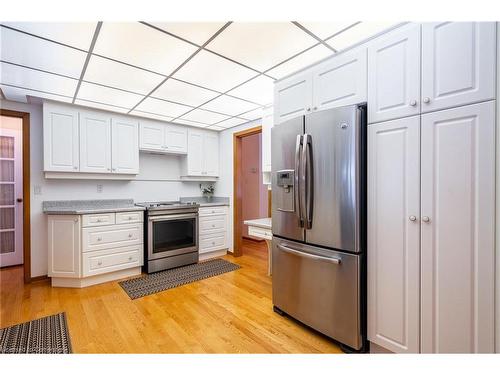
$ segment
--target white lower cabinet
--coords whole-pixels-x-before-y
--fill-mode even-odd
[[[420,228],[418,219],[420,208],[420,173],[419,169],[420,149],[420,116],[416,116],[368,126],[368,258],[368,337],[370,341],[394,352],[405,353],[419,353],[420,259]]]
[[[216,206],[214,207],[201,207],[199,210],[199,254],[205,254],[210,253],[215,251],[227,249],[228,245],[227,237],[228,237],[228,206]]]
[[[140,267],[143,263],[143,211],[132,211],[130,212],[108,213],[77,215],[48,215],[48,241],[49,247],[48,274],[52,279],[52,286],[81,287],[95,284],[141,273]]]
[[[454,353],[494,353],[494,288],[495,284],[494,261],[495,139],[495,102],[491,101],[414,117],[370,125],[368,131],[368,339],[374,343],[394,352]]]

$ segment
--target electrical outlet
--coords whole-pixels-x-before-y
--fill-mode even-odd
[[[101,184],[97,184],[97,193],[102,193],[103,189],[103,185]]]
[[[33,187],[33,191],[34,195],[41,195],[42,193],[42,187],[39,185],[34,185]]]

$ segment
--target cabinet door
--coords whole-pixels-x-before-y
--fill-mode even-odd
[[[140,149],[148,151],[163,151],[165,147],[165,125],[163,124],[145,120],[141,120],[140,125]]]
[[[422,199],[421,204],[422,226],[422,282],[421,286],[422,306],[422,353],[494,353],[494,297],[495,275],[494,271],[495,175],[495,114],[494,101],[422,115]]]
[[[367,53],[366,48],[362,48],[353,50],[332,58],[318,65],[313,72],[313,110],[318,110],[365,102],[367,99]]]
[[[273,114],[272,107],[263,109],[262,124],[262,172],[271,172],[271,130],[273,126]]]
[[[420,24],[411,24],[381,37],[372,42],[368,49],[368,122],[371,123],[420,114]]]
[[[306,71],[295,75],[294,76],[279,82],[275,84],[274,93],[274,123],[278,124],[289,119],[303,115],[311,111],[312,107],[312,75],[310,71]]]
[[[439,23],[423,23],[422,31],[422,112],[426,112],[468,104],[494,98],[495,94],[495,39],[495,22],[441,22]]]
[[[419,322],[420,245],[419,241],[420,233],[420,181],[419,170],[420,148],[420,115],[368,126],[368,278],[368,340],[394,352],[407,353],[419,353]]]
[[[112,173],[133,174],[139,174],[139,128],[137,120],[129,118],[114,117],[112,120]]]
[[[173,125],[167,125],[165,128],[165,141],[166,151],[174,153],[179,153],[183,154],[187,153],[187,128]]]
[[[80,257],[81,259],[81,250],[80,231],[81,223],[80,216],[76,215],[48,215],[48,276],[53,277],[70,277],[78,278],[81,274]]]
[[[204,135],[204,146],[203,150],[204,156],[204,175],[215,177],[217,177],[219,172],[219,143],[218,134],[213,132],[209,132]]]
[[[70,108],[44,103],[43,110],[43,125],[44,159],[44,171],[65,172],[75,172],[79,170],[79,118],[78,111]]]
[[[111,117],[96,112],[86,111],[80,111],[80,172],[103,173],[111,173]]]
[[[189,129],[188,132],[188,143],[187,166],[187,176],[202,176],[204,171],[204,160],[203,143],[204,145],[203,136],[203,132]]]

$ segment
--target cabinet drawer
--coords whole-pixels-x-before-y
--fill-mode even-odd
[[[199,210],[199,215],[200,217],[204,216],[219,215],[226,215],[227,213],[227,206],[217,206],[213,207],[200,207]]]
[[[258,227],[249,226],[248,229],[248,234],[252,236],[262,238],[267,240],[271,240],[272,238],[272,232],[271,230]]]
[[[115,213],[101,213],[97,214],[90,214],[82,215],[82,227],[104,226],[105,225],[115,224]]]
[[[227,247],[226,232],[222,232],[212,236],[200,236],[200,240],[199,253],[204,253],[213,251],[223,249]]]
[[[217,216],[215,215],[213,216],[204,217],[200,218],[200,222],[199,226],[201,235],[221,231],[226,231],[226,221],[227,215],[221,215]]]
[[[111,272],[128,268],[142,266],[143,264],[143,248],[140,244],[135,246],[130,246],[92,252],[83,254],[83,275],[84,277],[98,274]]]
[[[82,230],[82,251],[86,252],[124,246],[143,244],[143,223],[138,223],[136,224],[127,224],[108,226],[104,227],[84,228]]]
[[[143,212],[141,211],[134,211],[130,212],[117,212],[116,215],[116,224],[136,223],[143,222]]]

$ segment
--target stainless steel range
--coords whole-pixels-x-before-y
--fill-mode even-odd
[[[197,263],[199,255],[198,248],[198,212],[199,204],[192,202],[184,202],[175,201],[171,202],[151,202],[137,203],[137,205],[146,208],[145,214],[144,237],[145,241],[144,256],[144,272],[151,273],[190,264]]]

